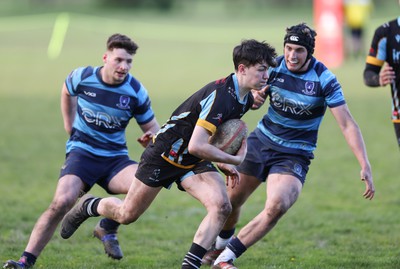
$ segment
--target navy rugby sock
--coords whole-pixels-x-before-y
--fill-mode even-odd
[[[117,230],[120,225],[121,224],[111,219],[105,218],[103,218],[100,222],[100,227],[106,230],[107,231],[114,231],[116,232]]]
[[[235,227],[234,229],[228,230],[221,230],[220,234],[219,232],[219,237],[224,238],[222,239],[227,239],[234,235],[235,231]]]
[[[229,248],[235,254],[236,258],[237,258],[243,254],[247,249],[240,240],[237,237],[233,237],[229,243],[228,242],[227,248]]]

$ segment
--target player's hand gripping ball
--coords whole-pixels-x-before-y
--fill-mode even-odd
[[[243,139],[246,139],[248,131],[247,126],[245,122],[239,119],[231,119],[221,124],[217,129],[214,135],[210,137],[210,144],[211,144],[225,152],[232,155],[236,155],[241,146]]]

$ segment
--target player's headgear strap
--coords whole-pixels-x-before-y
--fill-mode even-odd
[[[290,27],[286,29],[286,34],[284,38],[284,45],[287,43],[293,44],[300,45],[305,47],[308,53],[308,54],[307,58],[311,58],[311,56],[314,52],[315,44],[315,40],[316,32],[310,28],[304,23],[302,23],[297,25]]]

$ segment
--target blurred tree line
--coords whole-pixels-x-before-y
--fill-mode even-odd
[[[270,7],[275,8],[301,8],[308,8],[312,7],[315,0],[0,0],[0,15],[7,15],[19,13],[27,13],[49,11],[70,11],[87,12],[99,10],[138,10],[143,9],[164,12],[168,12],[174,10],[180,11],[183,9],[190,9],[194,8],[200,4],[212,7],[217,6],[221,7],[225,10],[235,12],[252,9],[259,10],[266,9]],[[388,1],[386,0],[373,0],[376,9],[386,6],[392,7],[395,0]]]
[[[273,5],[277,7],[300,6],[311,6],[313,1],[314,0],[0,0],[0,13],[7,13],[7,11],[28,10],[33,11],[65,8],[82,9],[92,8],[101,9],[107,8],[120,9],[152,9],[162,11],[167,11],[184,6],[190,6],[201,2],[213,4],[223,4],[228,9],[232,8],[251,7],[257,8],[261,6],[265,7]]]
[[[237,6],[250,5],[256,6],[255,7],[260,5],[265,6],[273,4],[279,6],[279,5],[284,6],[298,4],[296,5],[307,4],[312,4],[312,0],[101,0],[101,4],[104,6],[119,6],[137,8],[143,7],[160,9],[161,10],[167,10],[171,9],[175,6],[181,4],[178,2],[187,2],[206,1],[217,2],[215,1],[225,2],[226,6],[231,5]]]

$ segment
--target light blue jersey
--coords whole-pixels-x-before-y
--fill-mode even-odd
[[[66,142],[66,151],[67,153],[74,149],[79,148],[87,151],[99,156],[109,157],[128,154],[126,143],[125,130],[131,118],[134,117],[139,125],[147,123],[154,118],[154,113],[151,107],[151,103],[147,91],[143,85],[131,75],[128,74],[124,82],[118,85],[108,85],[101,80],[100,71],[101,67],[89,67],[76,68],[67,78],[65,82],[69,93],[73,96],[77,96],[77,110],[70,139]]]
[[[325,113],[327,107],[336,107],[345,104],[345,100],[343,94],[342,89],[335,76],[320,62],[313,58],[311,59],[309,67],[307,71],[302,73],[292,73],[287,68],[283,56],[277,58],[278,66],[274,68],[269,68],[269,82],[270,86],[269,97],[270,103],[267,112],[257,126],[256,132],[264,142],[268,144],[274,149],[278,151],[290,153],[308,154],[312,156],[312,152],[316,149],[318,130],[321,122]]]

